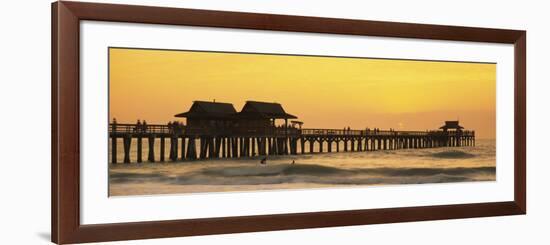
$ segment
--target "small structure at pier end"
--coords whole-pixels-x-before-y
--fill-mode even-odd
[[[446,132],[450,130],[449,129],[456,131],[460,131],[465,128],[459,125],[459,121],[445,121],[445,125],[444,125],[439,128]]]
[[[445,147],[475,146],[475,130],[466,130],[456,121],[445,121],[445,125],[436,130],[415,131],[375,130],[367,129],[357,130],[348,128],[340,129],[302,128],[303,121],[291,121],[290,127],[287,121],[298,117],[286,112],[281,104],[255,101],[247,101],[239,113],[231,103],[194,101],[188,111],[174,116],[186,118],[186,124],[121,124],[113,120],[109,128],[109,136],[111,140],[111,163],[116,164],[119,158],[117,154],[117,139],[123,139],[123,163],[133,162],[130,155],[133,138],[137,143],[136,162],[142,162],[142,141],[146,138],[148,145],[148,162],[165,161],[165,149],[168,148],[170,161],[185,160],[252,157],[257,156],[307,154],[356,151],[354,152],[365,152],[383,150],[411,149]],[[160,157],[155,152],[155,143],[160,140]],[[274,122],[278,119],[284,120],[284,124],[278,125]],[[165,140],[169,140],[167,148]]]
[[[459,121],[458,120],[456,121],[445,121],[445,125],[441,126],[439,129],[443,130],[444,134],[445,134],[449,137],[448,141],[449,146],[461,146],[463,143],[463,138],[467,141],[473,141],[473,137],[468,133],[465,137],[464,134],[463,127],[459,125]]]

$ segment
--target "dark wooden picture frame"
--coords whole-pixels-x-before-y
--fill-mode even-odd
[[[52,207],[51,225],[52,241],[59,244],[153,238],[278,230],[341,226],[463,218],[526,214],[526,31],[402,23],[278,15],[170,8],[72,2],[53,2],[52,9],[52,167],[51,175]],[[358,210],[232,217],[89,225],[80,225],[80,139],[79,46],[79,24],[81,20],[86,20],[177,25],[299,32],[373,36],[514,44],[515,119],[514,126],[514,201],[486,203]]]

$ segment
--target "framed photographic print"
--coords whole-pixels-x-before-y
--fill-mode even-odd
[[[52,240],[58,244],[355,225],[522,214],[526,212],[525,183],[525,75],[526,31],[357,20],[75,2],[61,1],[52,4]]]

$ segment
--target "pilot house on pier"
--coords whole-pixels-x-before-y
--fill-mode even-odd
[[[277,103],[273,103],[253,101],[247,101],[237,116],[239,120],[239,127],[257,128],[262,127],[271,127],[275,126],[275,119],[281,119],[285,120],[285,125],[288,126],[288,119],[296,119],[297,117],[293,115],[286,113],[281,104]]]
[[[227,130],[234,126],[235,116],[237,112],[232,104],[227,103],[200,101],[194,101],[189,111],[175,115],[175,117],[182,117],[187,119],[187,129],[194,131],[213,131],[211,130],[222,131]]]

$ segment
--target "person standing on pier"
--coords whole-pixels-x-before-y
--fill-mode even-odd
[[[138,118],[136,125],[136,128],[135,126],[134,131],[139,132],[141,131],[141,122]]]

